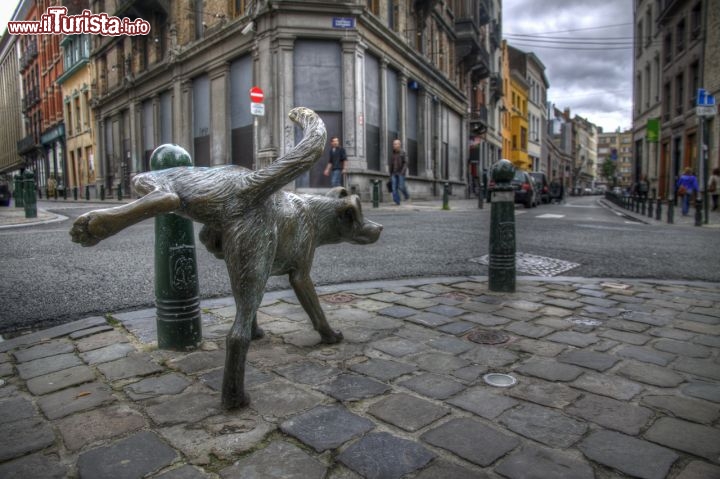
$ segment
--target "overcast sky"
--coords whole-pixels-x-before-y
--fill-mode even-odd
[[[549,84],[548,97],[560,110],[569,107],[573,116],[577,114],[602,127],[605,132],[631,128],[632,90],[632,0],[502,0],[503,36],[514,47],[527,52],[532,52],[544,63]]]

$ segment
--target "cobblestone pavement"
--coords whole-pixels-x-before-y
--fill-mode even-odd
[[[0,478],[80,477],[85,478],[418,478],[609,478],[624,477],[690,479],[720,478],[720,284],[562,278],[519,277],[516,294],[489,293],[485,277],[461,277],[361,283],[319,289],[330,323],[344,332],[344,343],[322,346],[292,292],[267,293],[258,317],[267,337],[252,344],[246,381],[252,402],[249,408],[227,414],[220,409],[219,391],[224,358],[224,337],[235,311],[231,297],[203,302],[204,342],[200,351],[181,353],[156,349],[153,309],[89,318],[0,342]],[[494,387],[485,382],[486,373],[508,373],[518,381],[510,387]]]

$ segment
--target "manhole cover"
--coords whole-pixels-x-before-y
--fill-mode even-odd
[[[469,333],[467,337],[470,341],[481,344],[499,344],[507,342],[510,338],[508,334],[498,331],[476,330]]]
[[[539,276],[555,276],[580,266],[579,264],[553,258],[539,256],[520,252],[516,252],[516,271]],[[486,265],[489,265],[489,254],[478,258],[471,258],[470,261]]]
[[[335,304],[345,303],[349,303],[355,300],[356,298],[354,295],[345,293],[337,293],[323,296],[322,298],[324,302]]]

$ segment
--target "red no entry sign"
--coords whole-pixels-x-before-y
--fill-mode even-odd
[[[262,89],[256,86],[255,86],[250,89],[250,96],[251,102],[256,103],[262,103],[264,99],[264,94]]]

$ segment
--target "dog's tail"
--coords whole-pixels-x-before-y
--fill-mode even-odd
[[[324,123],[313,110],[302,107],[296,107],[289,112],[289,118],[303,129],[304,137],[295,147],[284,156],[279,158],[269,166],[248,174],[246,178],[251,189],[256,199],[266,198],[311,168],[321,155],[325,147],[326,139],[326,129]]]

